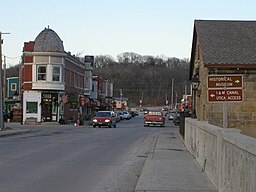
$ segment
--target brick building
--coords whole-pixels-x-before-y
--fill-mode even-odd
[[[86,63],[69,52],[64,51],[63,43],[59,36],[52,29],[46,28],[35,38],[34,41],[25,42],[24,44],[20,78],[23,101],[23,124],[29,119],[33,119],[37,122],[46,122],[44,121],[57,122],[63,118],[67,120],[71,118],[75,118],[79,116],[85,116],[88,111],[88,106],[84,103],[85,98],[89,96],[92,82],[91,78],[92,66]]]
[[[95,105],[94,107],[95,111],[104,110],[112,110],[112,102],[111,104],[113,97],[113,84],[110,80],[106,80],[99,76],[93,76],[92,79],[92,88],[91,97],[94,101]]]
[[[227,118],[227,127],[240,129],[245,134],[251,136],[256,137],[256,104],[255,100],[256,96],[256,21],[232,21],[210,20],[195,20],[191,55],[190,72],[190,79],[194,76],[198,77],[201,83],[196,95],[196,109],[198,121],[208,121],[212,124],[223,127],[225,106],[226,104]],[[224,101],[214,102],[209,101],[209,92],[208,77],[212,75],[223,76],[229,75],[231,76],[241,76],[242,82],[239,92],[241,92],[241,99],[236,101],[227,102],[227,100]],[[227,82],[225,84],[225,89],[229,90]]]

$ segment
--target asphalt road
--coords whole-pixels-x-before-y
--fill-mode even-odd
[[[177,132],[177,127],[167,120],[166,128],[156,127],[143,127],[143,117],[139,116],[129,120],[124,120],[119,123],[116,128],[93,128],[90,126],[58,125],[38,126],[28,126],[33,132],[26,134],[0,138],[0,191],[3,192],[92,192],[133,192],[136,186],[142,168],[149,151],[154,145],[154,135],[158,132]]]

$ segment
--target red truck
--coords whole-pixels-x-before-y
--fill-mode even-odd
[[[161,127],[165,127],[165,117],[161,111],[151,111],[151,110],[147,112],[144,116],[144,127],[152,125],[160,125]]]

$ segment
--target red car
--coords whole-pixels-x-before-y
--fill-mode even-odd
[[[95,117],[94,117],[92,121],[93,127],[99,126],[97,127],[106,126],[107,126],[111,128],[112,126],[115,127],[116,127],[117,121],[116,115],[114,111],[101,111],[97,112]]]

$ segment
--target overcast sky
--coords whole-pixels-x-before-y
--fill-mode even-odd
[[[112,55],[115,59],[117,55],[124,52],[134,52],[143,55],[148,55],[157,56],[164,55],[168,57],[186,58],[190,58],[194,19],[256,20],[256,14],[255,10],[256,4],[256,0],[216,0],[212,1],[200,0],[40,0],[0,0],[0,31],[3,33],[8,32],[12,34],[8,35],[1,35],[5,42],[2,46],[3,50],[3,54],[7,56],[7,66],[18,64],[21,55],[24,42],[30,41],[34,41],[36,37],[44,28],[48,26],[58,34],[64,43],[64,47],[65,51],[69,51],[73,54],[90,55]]]

